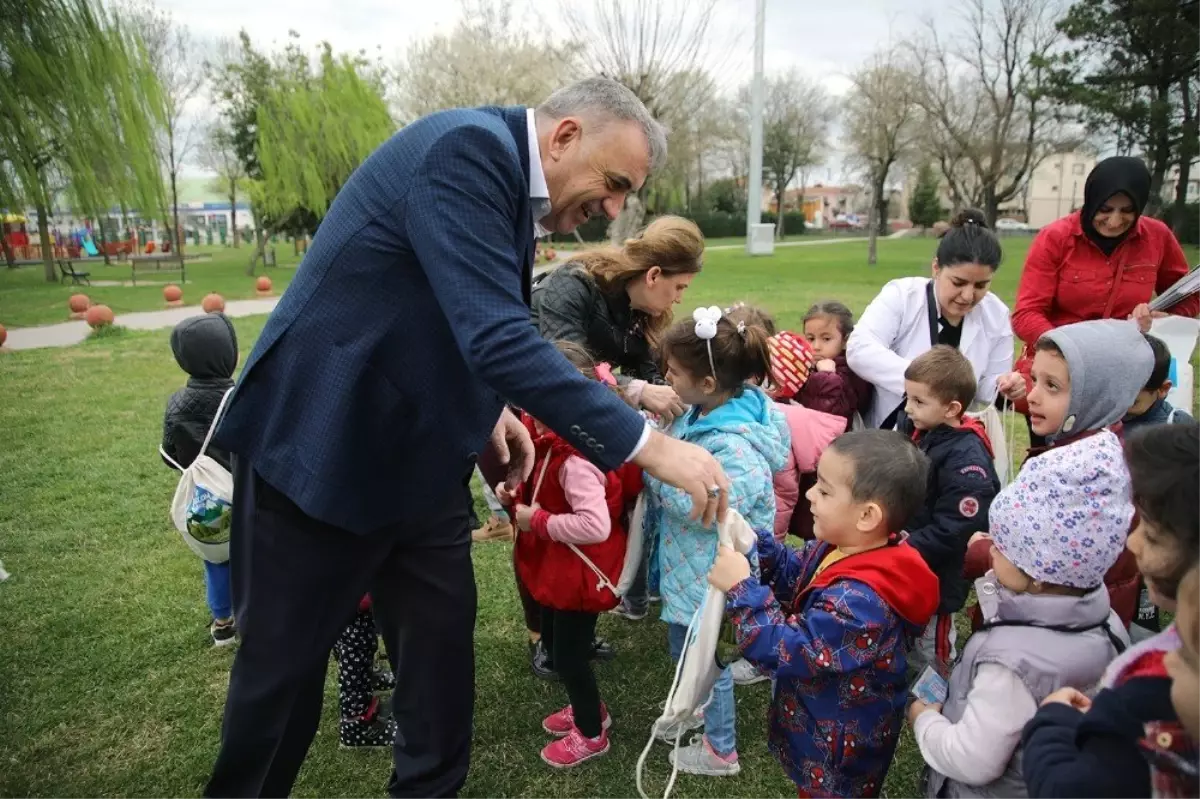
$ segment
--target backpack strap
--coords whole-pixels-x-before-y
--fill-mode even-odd
[[[164,460],[179,471],[184,473],[185,469],[180,464],[168,455],[160,443],[158,450]]]
[[[997,627],[1031,627],[1066,633],[1080,633],[1102,628],[1119,656],[1127,648],[1125,643],[1114,633],[1107,618],[1100,623],[1079,627],[1046,624],[1017,620],[1003,620],[983,623],[976,631],[980,632]]]
[[[589,558],[573,543],[566,544],[598,578],[597,589],[602,588],[608,588],[614,595],[619,597],[617,590],[617,586],[595,565],[593,561]]]
[[[235,387],[230,387],[224,394],[219,404],[213,420],[210,426],[199,451],[197,455],[197,459],[205,455],[211,439],[221,420],[229,398]]]

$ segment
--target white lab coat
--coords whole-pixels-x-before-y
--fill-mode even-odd
[[[846,354],[849,367],[859,376],[875,386],[874,400],[863,420],[868,427],[877,428],[900,403],[904,394],[904,373],[911,361],[931,348],[925,290],[931,278],[909,277],[889,281],[864,311],[848,340]],[[971,409],[980,410],[995,401],[997,379],[1011,370],[1014,354],[1013,336],[1007,306],[993,293],[989,293],[964,317],[959,351],[970,361],[978,379],[976,400]]]

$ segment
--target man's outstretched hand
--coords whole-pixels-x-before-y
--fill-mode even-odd
[[[709,452],[694,444],[674,439],[654,430],[633,461],[650,475],[692,495],[692,520],[702,520],[705,526],[711,526],[724,515],[728,508],[729,490],[730,483],[719,463]]]
[[[534,445],[528,430],[509,409],[505,407],[491,437],[491,443],[501,465],[507,468],[505,484],[509,491],[515,493],[531,474],[535,457]]]

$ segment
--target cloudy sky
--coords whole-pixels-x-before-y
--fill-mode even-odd
[[[281,46],[292,28],[307,42],[329,41],[336,49],[362,50],[391,62],[402,55],[409,42],[434,33],[451,31],[462,12],[461,0],[201,0],[155,0],[159,5],[201,37],[234,37],[243,27],[261,47],[273,42]],[[848,84],[846,77],[878,46],[901,39],[921,15],[934,11],[934,0],[767,0],[765,66],[767,73],[795,68],[824,84],[833,94],[843,94]],[[730,88],[748,80],[752,71],[755,0],[718,0],[717,18],[712,21],[712,51],[724,54],[718,71]],[[517,19],[534,30],[566,38],[560,17],[574,2],[586,8],[593,0],[513,0]],[[830,180],[840,178],[840,158],[831,159]]]

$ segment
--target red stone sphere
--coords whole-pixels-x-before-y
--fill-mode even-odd
[[[0,325],[0,347],[3,346],[7,338],[7,332],[3,325]]]
[[[88,325],[94,328],[99,328],[104,326],[111,325],[114,321],[114,313],[108,306],[101,304],[90,306],[86,312],[85,319]]]
[[[180,287],[174,284],[170,284],[164,287],[163,292],[164,299],[168,302],[179,302],[182,298],[182,291]]]
[[[68,304],[71,313],[83,313],[90,307],[90,300],[86,295],[77,293],[70,296]]]
[[[225,300],[219,293],[210,293],[203,298],[202,303],[202,309],[207,313],[220,312],[224,310],[225,306]]]
[[[264,276],[257,278],[256,285],[257,290],[261,292],[266,292],[270,291],[272,287],[271,278]]]

